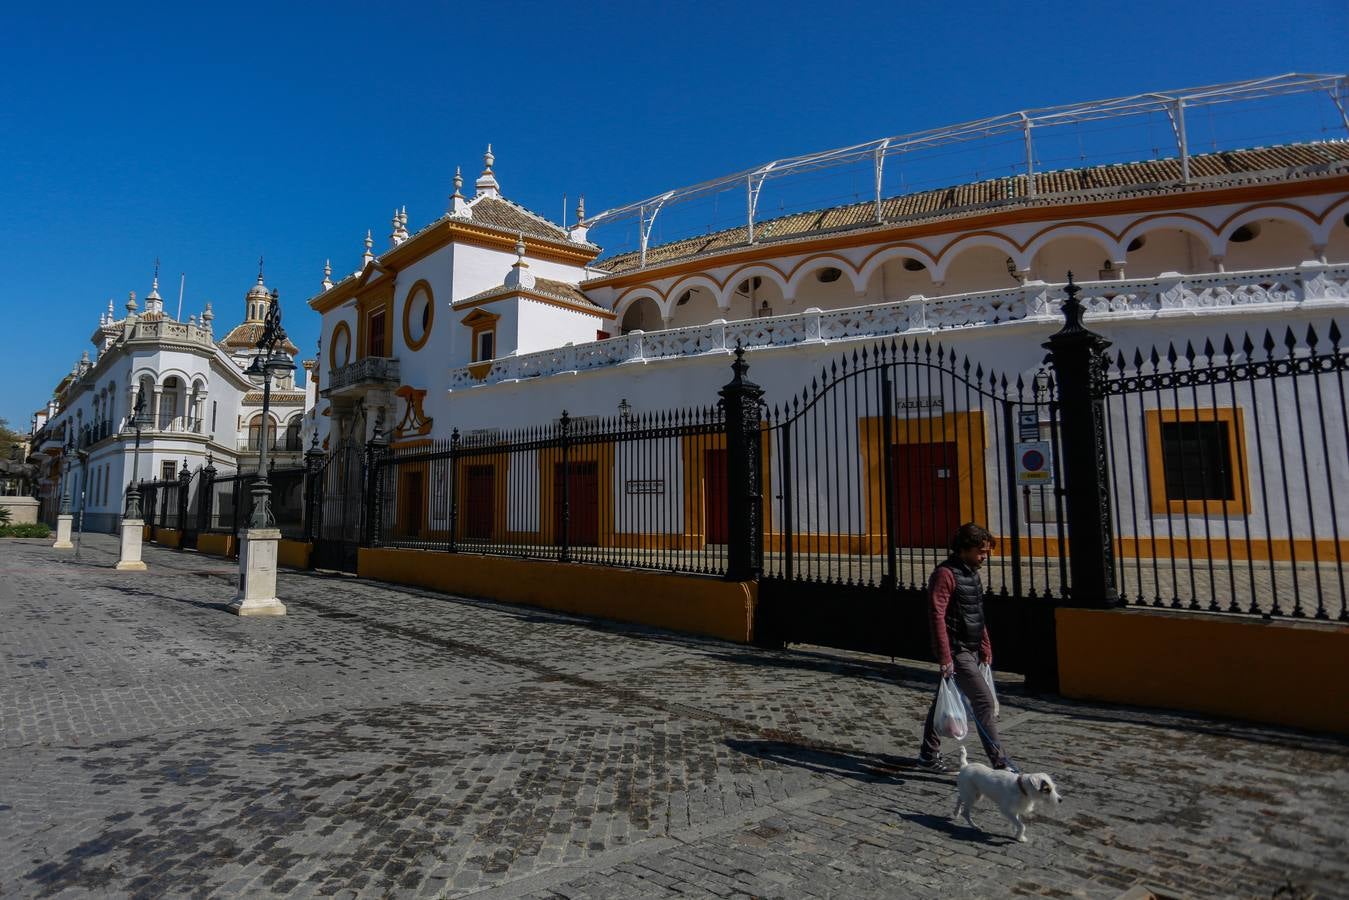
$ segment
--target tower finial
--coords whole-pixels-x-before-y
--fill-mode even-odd
[[[523,232],[519,232],[517,238],[515,249],[518,258],[505,278],[505,285],[525,290],[531,288],[535,285],[535,277],[529,269],[529,265],[525,260],[526,247]]]
[[[260,285],[264,285],[264,258],[260,255],[258,263],[259,267],[259,271],[257,283]]]
[[[331,267],[330,260],[325,260],[324,270],[323,268],[324,276],[321,287],[326,291],[333,287],[333,283],[331,279]]]
[[[494,174],[493,168],[495,159],[490,142],[484,155],[484,170],[475,183],[478,195],[484,195],[492,197],[500,196],[499,185]]]
[[[518,262],[523,262],[526,249],[523,232],[518,232],[517,241],[515,245],[515,249],[518,258]]]
[[[372,251],[373,242],[372,232],[369,228],[367,234],[364,240],[365,251],[362,260],[362,270],[372,262],[374,258]]]
[[[585,207],[584,194],[579,195],[576,210],[577,226],[585,226]]]
[[[460,166],[456,166],[453,182],[454,186],[454,192],[452,196],[458,197],[462,195],[463,178]]]
[[[489,141],[484,157],[484,163],[485,165],[484,174],[491,174],[495,159],[492,149],[491,143]]]

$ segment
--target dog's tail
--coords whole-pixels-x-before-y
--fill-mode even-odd
[[[963,742],[960,746],[960,768],[964,768],[968,766],[967,752]]]

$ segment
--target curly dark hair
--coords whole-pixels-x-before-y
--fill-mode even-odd
[[[993,535],[984,527],[973,522],[969,522],[961,525],[951,538],[949,545],[950,553],[954,555],[967,550],[985,546],[992,546],[996,543]]]

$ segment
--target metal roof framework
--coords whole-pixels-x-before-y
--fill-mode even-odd
[[[1349,133],[1349,77],[1342,74],[1329,75],[1289,73],[1270,77],[1013,112],[954,125],[883,138],[861,144],[772,161],[761,166],[673,190],[597,214],[586,222],[591,228],[635,218],[639,223],[640,265],[646,266],[646,253],[657,216],[665,207],[745,185],[748,240],[754,244],[754,228],[759,197],[765,183],[770,179],[870,160],[873,165],[877,222],[881,221],[882,188],[885,162],[890,157],[919,150],[983,140],[996,135],[1020,132],[1024,138],[1028,197],[1036,197],[1033,129],[1137,116],[1160,112],[1168,117],[1179,154],[1183,184],[1190,181],[1189,152],[1185,121],[1186,110],[1229,103],[1247,102],[1286,95],[1326,92],[1335,106],[1345,129]]]

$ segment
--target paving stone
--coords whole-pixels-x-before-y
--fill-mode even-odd
[[[1349,881],[1349,749],[1343,741],[1202,718],[1028,697],[1014,677],[1001,683],[1006,743],[1023,768],[1052,771],[1066,802],[1029,820],[1030,844],[1017,844],[991,806],[977,811],[982,831],[951,822],[953,779],[906,770],[935,681],[931,667],[809,648],[772,652],[324,574],[283,572],[278,581],[289,615],[271,620],[240,619],[223,612],[238,576],[234,563],[147,546],[148,573],[115,573],[113,539],[86,534],[79,562],[39,541],[0,541],[0,545],[0,895],[47,896],[67,891],[128,896],[551,897],[1115,896],[1136,883],[1196,896],[1338,895]]]

